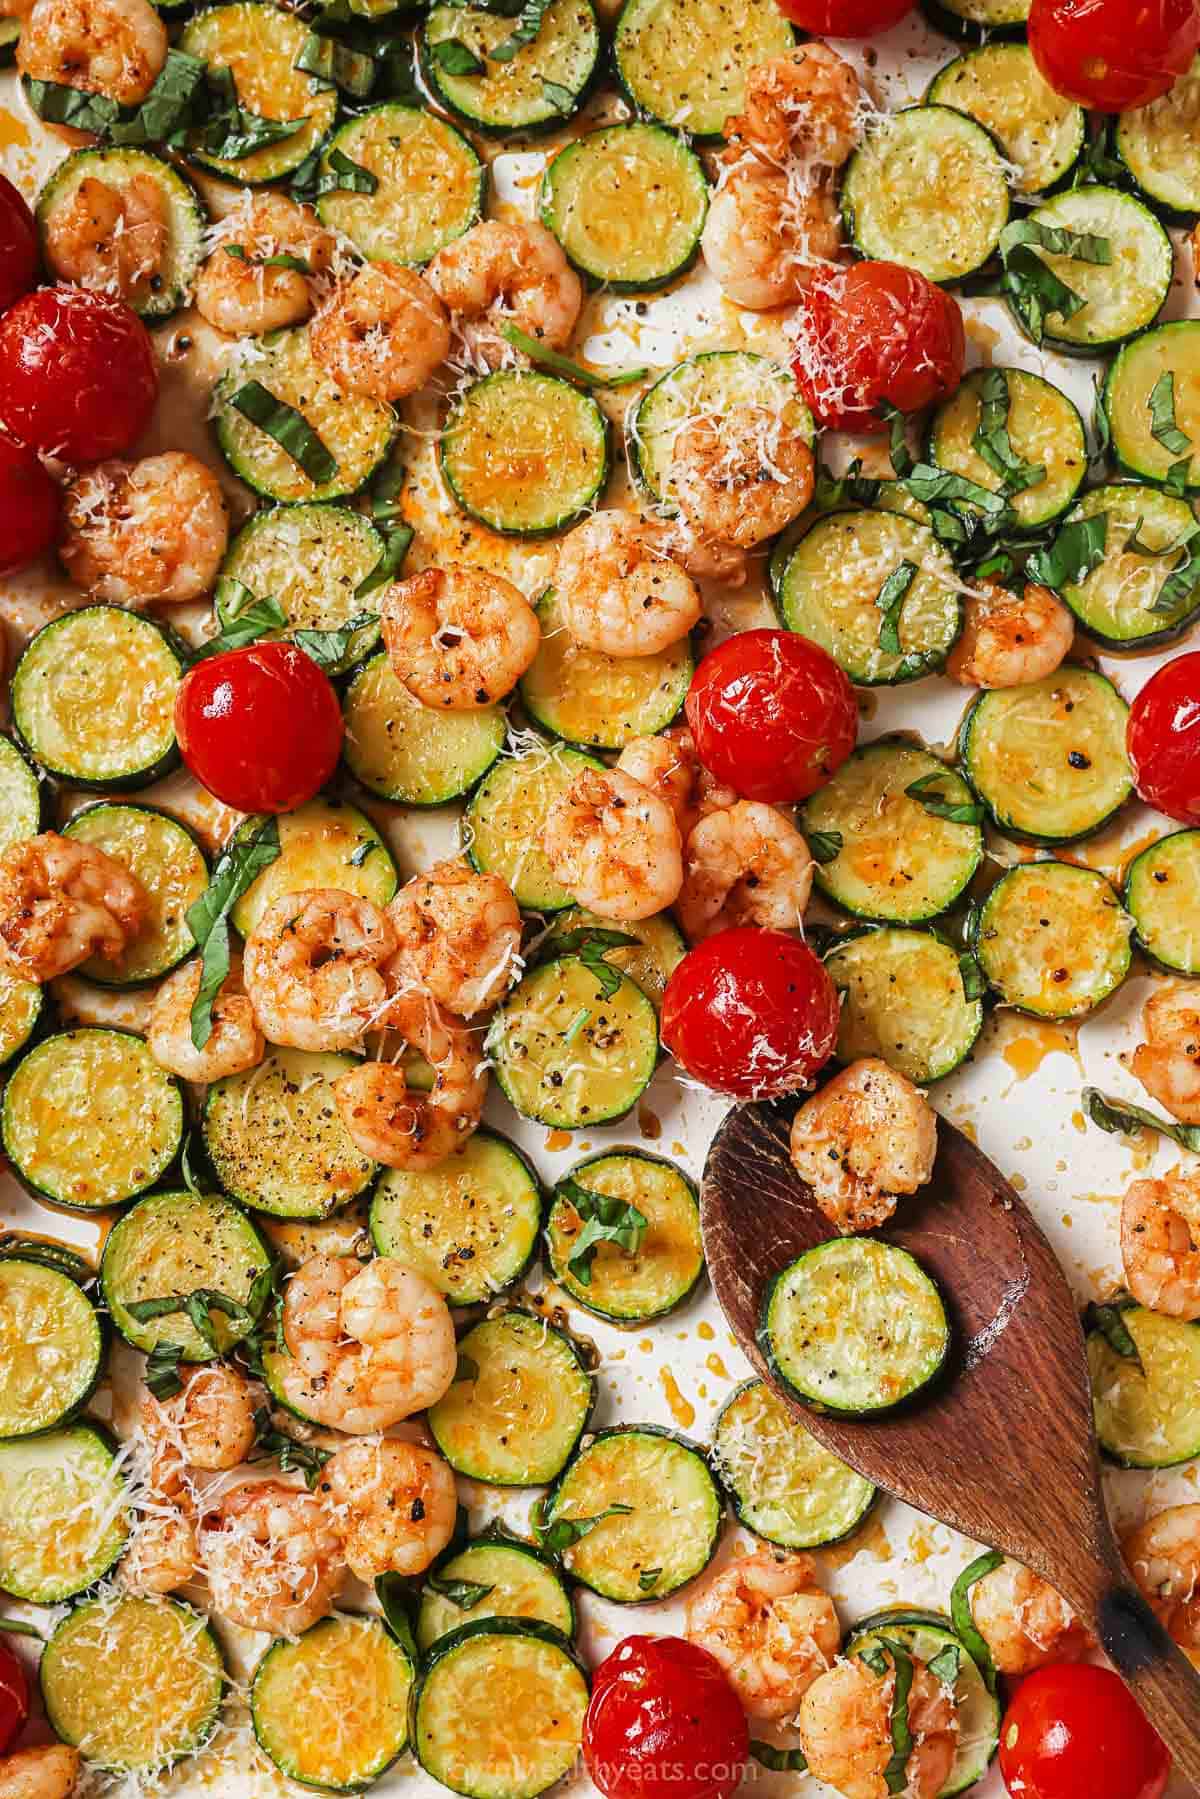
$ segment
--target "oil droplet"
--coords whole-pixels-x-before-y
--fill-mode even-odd
[[[919,1527],[910,1536],[908,1546],[910,1556],[916,1565],[923,1565],[935,1552],[935,1545],[931,1540]]]
[[[25,148],[31,143],[29,130],[22,120],[6,109],[0,107],[0,150],[12,147]]]
[[[1021,1192],[1025,1191],[1028,1185],[1026,1178],[1018,1172],[1014,1172],[1009,1177],[1010,1183],[1016,1191]]]
[[[649,1353],[653,1351],[654,1345],[652,1339],[641,1339],[638,1344],[638,1349],[644,1353]]]
[[[554,1129],[549,1132],[546,1138],[544,1147],[549,1151],[558,1151],[570,1147],[572,1140],[570,1132],[559,1129]]]
[[[706,1357],[705,1364],[709,1371],[720,1379],[727,1380],[731,1378],[725,1365],[719,1355],[713,1353]]]
[[[641,1106],[638,1113],[639,1130],[643,1138],[649,1141],[655,1141],[662,1135],[662,1124],[658,1117],[649,1107]]]
[[[687,1147],[677,1140],[674,1140],[672,1144],[672,1153],[675,1157],[684,1158],[687,1156]]]
[[[694,1424],[696,1415],[695,1408],[684,1396],[670,1370],[664,1367],[659,1370],[660,1379],[672,1416],[681,1429],[688,1429]]]
[[[819,1552],[824,1562],[834,1569],[841,1569],[862,1552],[871,1553],[878,1561],[889,1561],[892,1557],[892,1548],[878,1516],[874,1514],[859,1532],[842,1544],[829,1547]]]
[[[1003,1059],[1013,1071],[1018,1081],[1024,1081],[1039,1071],[1046,1058],[1057,1052],[1070,1056],[1083,1071],[1079,1056],[1076,1027],[1031,1020],[1022,1020],[1020,1034],[1012,1036],[1002,1049]]]
[[[1077,1109],[1071,1113],[1071,1122],[1073,1126],[1079,1134],[1086,1134],[1087,1127],[1085,1117],[1081,1110]]]
[[[697,1336],[703,1340],[708,1341],[714,1340],[715,1332],[711,1324],[706,1320],[701,1320],[697,1326]]]
[[[1061,1221],[1064,1227],[1068,1228],[1072,1228],[1073,1222],[1072,1214],[1065,1212],[1061,1216]]]

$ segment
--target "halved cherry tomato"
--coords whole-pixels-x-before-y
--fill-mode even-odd
[[[661,1029],[663,1043],[688,1073],[714,1090],[742,1098],[769,1098],[806,1086],[834,1051],[839,1021],[839,998],[829,974],[809,946],[785,932],[741,926],[720,932],[691,950],[671,975],[663,999]]]
[[[742,1779],[748,1752],[748,1727],[739,1699],[718,1662],[707,1650],[683,1638],[634,1636],[625,1639],[596,1669],[584,1730],[583,1756],[593,1782],[606,1799],[726,1799]]]
[[[8,1644],[0,1640],[0,1754],[4,1754],[13,1744],[23,1728],[29,1713],[29,1691],[28,1680],[22,1663]]]
[[[29,293],[0,318],[0,419],[13,437],[39,451],[76,464],[96,461],[128,450],[148,425],[157,396],[158,376],[152,343],[142,321],[121,301],[77,287],[60,286]]]
[[[51,546],[57,535],[61,506],[60,489],[46,471],[34,453],[0,433],[0,574],[6,574],[22,567]]]
[[[704,658],[696,672],[686,702],[686,715],[701,762],[717,779],[747,799],[777,803],[797,803],[828,781],[855,746],[858,716],[853,689],[845,674],[821,647],[792,632],[762,628],[739,632]]]
[[[1200,824],[1200,651],[1194,651],[1166,663],[1151,679],[1132,702],[1127,727],[1127,751],[1139,797],[1171,818],[1193,825]]]
[[[779,0],[780,10],[794,23],[813,35],[852,38],[867,38],[886,31],[901,21],[912,10],[913,0]]]
[[[962,378],[965,355],[965,333],[958,301],[917,272],[892,262],[866,261],[815,278],[798,313],[798,354],[792,366],[805,400],[823,426],[860,432],[879,432],[886,428],[881,402],[909,414],[955,392]]]
[[[33,287],[36,281],[39,261],[37,234],[32,212],[15,186],[0,174],[0,312],[6,311],[19,298]]]
[[[179,687],[175,709],[175,727],[183,760],[204,786],[221,801],[244,812],[289,812],[313,797],[334,771],[343,739],[343,720],[337,697],[326,675],[302,649],[287,641],[266,641],[216,655],[193,666]]]
[[[1171,1756],[1118,1676],[1108,1669],[1084,1663],[1050,1665],[1026,1677],[1007,1712],[1000,1732],[1000,1769],[1010,1794],[1027,1799],[1160,1799],[1171,1773]]]
[[[1141,107],[1162,95],[1187,71],[1200,44],[1200,4],[1195,0],[1033,0],[1027,28],[1030,48],[1044,79],[1062,96],[1105,112],[1120,112]]]

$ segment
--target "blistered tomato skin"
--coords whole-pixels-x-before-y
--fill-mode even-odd
[[[1118,1676],[1108,1669],[1084,1663],[1050,1665],[1024,1678],[1005,1716],[1001,1729],[999,1759],[1004,1780],[1012,1799],[1145,1799],[1160,1799],[1171,1773],[1171,1756]]]
[[[193,666],[181,683],[175,706],[176,732],[184,762],[205,788],[224,803],[243,812],[289,812],[313,797],[333,773],[340,753],[344,726],[338,699],[326,675],[304,651],[287,641],[268,641],[214,656]]]
[[[0,574],[12,573],[29,563],[49,548],[57,537],[61,508],[61,491],[33,453],[0,433]]]
[[[1139,798],[1172,818],[1190,825],[1200,825],[1200,650],[1175,658],[1156,673],[1132,702],[1127,728],[1127,752]]]
[[[958,301],[918,272],[890,262],[866,261],[821,275],[812,283],[797,315],[799,352],[792,367],[804,398],[821,425],[871,434],[887,430],[886,406],[910,414],[952,394],[961,382],[965,358],[965,330]]]
[[[741,1704],[720,1665],[707,1650],[680,1637],[626,1637],[595,1671],[583,1739],[583,1756],[593,1783],[607,1799],[726,1799],[740,1783],[748,1755],[748,1728]]]
[[[913,0],[780,0],[780,10],[795,24],[813,35],[852,38],[868,38],[892,28],[912,11]]]
[[[718,780],[748,800],[795,804],[826,783],[851,752],[856,740],[858,716],[853,689],[844,673],[821,647],[792,632],[764,628],[739,632],[704,658],[695,673],[686,703],[686,716],[701,762]]]
[[[87,464],[128,451],[148,425],[157,399],[158,376],[152,343],[140,319],[120,301],[77,287],[60,286],[29,293],[0,318],[0,421],[19,442],[71,464]]]
[[[835,1046],[839,1020],[839,998],[829,974],[807,944],[784,932],[742,926],[718,933],[689,951],[671,976],[664,994],[661,1025],[663,1043],[687,1074],[715,1090],[742,1099],[774,1097],[805,1088],[829,1058]]]
[[[12,183],[0,174],[0,313],[7,311],[19,298],[33,287],[37,278],[39,259],[36,228],[32,213],[22,196]]]
[[[29,1711],[29,1685],[22,1663],[7,1643],[0,1641],[0,1755],[12,1747],[25,1724]]]
[[[1028,23],[1028,42],[1040,72],[1051,87],[1069,100],[1107,112],[1121,112],[1141,107],[1161,96],[1187,71],[1200,44],[1200,4],[1195,0],[1033,0]]]

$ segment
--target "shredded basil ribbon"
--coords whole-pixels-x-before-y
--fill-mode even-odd
[[[810,852],[815,862],[824,866],[833,861],[842,851],[844,844],[843,833],[836,831],[810,830],[804,833]]]
[[[277,818],[273,816],[264,819],[246,836],[236,837],[219,858],[208,887],[186,914],[186,922],[202,958],[201,983],[191,1010],[191,1039],[197,1051],[205,1049],[212,1031],[211,1007],[230,968],[229,917],[233,907],[266,867],[270,866],[281,853]]]
[[[1070,320],[1087,302],[1058,276],[1036,252],[1039,248],[1070,259],[1107,267],[1113,260],[1110,240],[1025,219],[1011,222],[1000,234],[999,248],[1004,267],[1002,287],[1009,296],[1016,315],[1033,341],[1040,344],[1044,339],[1046,319],[1053,313]]]
[[[429,55],[438,68],[450,76],[465,77],[477,76],[486,72],[486,64],[469,46],[454,37],[440,40],[430,47]]]
[[[1087,1332],[1098,1331],[1118,1358],[1133,1362],[1144,1375],[1145,1370],[1138,1347],[1122,1316],[1124,1312],[1134,1308],[1135,1303],[1131,1298],[1103,1304],[1097,1303],[1089,1304],[1084,1313],[1084,1327]]]
[[[252,423],[267,434],[296,462],[315,485],[321,485],[333,479],[339,467],[336,459],[300,412],[271,393],[256,380],[250,380],[230,396],[229,404]]]
[[[1104,558],[1107,543],[1108,513],[1100,513],[1066,523],[1048,547],[1038,550],[1028,559],[1027,572],[1031,580],[1059,591],[1065,586],[1081,583]]]
[[[988,1645],[975,1624],[970,1603],[970,1594],[975,1585],[1002,1564],[1005,1558],[999,1551],[989,1551],[975,1560],[960,1574],[952,1589],[950,1606],[955,1632],[978,1667],[990,1692],[997,1691],[997,1671]]]
[[[458,1609],[469,1610],[481,1603],[496,1589],[494,1584],[474,1583],[458,1579],[430,1574],[425,1577],[424,1591],[446,1599]]]
[[[587,1189],[570,1176],[557,1183],[556,1193],[570,1204],[583,1222],[584,1228],[573,1243],[568,1261],[568,1270],[581,1285],[589,1286],[591,1282],[591,1265],[600,1242],[614,1242],[631,1256],[638,1253],[648,1222],[644,1214],[631,1203]]]
[[[251,1461],[274,1459],[283,1473],[295,1471],[303,1473],[308,1491],[313,1491],[325,1466],[333,1452],[313,1444],[306,1444],[274,1426],[270,1406],[264,1405],[254,1412],[253,1419],[257,1448],[261,1453],[251,1456]]]
[[[108,97],[60,84],[23,77],[23,87],[32,109],[44,122],[66,126],[102,137],[109,144],[123,147],[180,141],[202,92],[207,68],[204,62],[172,48],[147,97],[136,107],[122,106]]]
[[[604,959],[609,949],[634,945],[638,940],[629,934],[618,930],[593,926],[583,926],[546,940],[546,959],[575,955],[595,978],[604,998],[610,998],[619,990],[623,976],[620,970]]]
[[[1148,1128],[1170,1139],[1189,1151],[1200,1151],[1200,1126],[1183,1124],[1173,1119],[1163,1119],[1139,1106],[1107,1097],[1093,1087],[1085,1087],[1081,1093],[1083,1108],[1090,1121],[1104,1131],[1115,1134],[1125,1134]]]
[[[294,64],[295,68],[360,99],[369,95],[376,79],[377,67],[375,59],[369,54],[342,43],[338,39],[310,32]]]
[[[916,564],[904,559],[884,581],[877,596],[875,604],[882,614],[878,640],[879,648],[886,654],[899,655],[903,653],[899,635],[899,625],[902,608],[909,589],[918,572]]]
[[[947,799],[938,784],[954,776],[954,770],[933,770],[905,787],[905,794],[914,799],[932,816],[949,822],[971,824],[980,824],[985,816],[985,807],[978,802]]]
[[[980,416],[972,441],[972,447],[1002,481],[1006,493],[1011,496],[1040,483],[1046,476],[1046,465],[1033,465],[1019,457],[1012,446],[1009,430],[1011,397],[1007,373],[1002,368],[989,368],[983,372],[980,384]]]
[[[631,1514],[635,1508],[627,1504],[615,1503],[594,1516],[560,1518],[549,1524],[539,1522],[536,1528],[540,1543],[552,1554],[559,1555],[574,1545],[603,1522],[611,1517]]]
[[[618,388],[638,382],[646,378],[650,370],[644,367],[612,373],[585,368],[550,348],[506,320],[499,325],[500,332],[510,344],[530,358],[535,364],[583,387]]]

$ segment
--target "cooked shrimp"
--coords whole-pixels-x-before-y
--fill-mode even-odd
[[[475,872],[464,860],[446,860],[410,880],[386,910],[399,946],[385,973],[399,990],[412,983],[426,990],[438,1004],[457,1016],[468,1017],[494,1004],[508,988],[520,966],[521,916],[511,890],[499,875]]]
[[[1019,596],[997,583],[982,582],[965,600],[963,629],[946,663],[946,675],[961,685],[988,688],[1005,688],[1028,684],[1051,674],[1060,666],[1073,644],[1075,625],[1073,614],[1049,588],[1030,582]]]
[[[1200,1174],[1179,1164],[1162,1178],[1135,1181],[1125,1193],[1121,1215],[1121,1250],[1127,1286],[1138,1303],[1162,1314],[1190,1322],[1200,1320]]]
[[[191,1467],[205,1471],[231,1470],[246,1460],[255,1443],[255,1390],[245,1377],[227,1363],[217,1362],[180,1369],[181,1391],[163,1400],[147,1392],[140,1403],[140,1428],[149,1441],[162,1443]]]
[[[699,761],[691,735],[686,726],[678,725],[654,736],[631,739],[623,748],[615,765],[618,770],[630,776],[670,806],[685,844],[698,821],[710,812],[734,806],[738,797],[734,790],[720,784]]]
[[[385,914],[366,899],[335,889],[316,889],[282,896],[266,909],[244,947],[243,970],[245,989],[259,1027],[270,1042],[312,1051],[352,1049],[361,1043],[364,1032],[382,1016],[388,994],[381,966],[396,952],[396,937]]]
[[[685,934],[693,944],[732,925],[754,925],[785,930],[798,928],[811,891],[814,861],[803,836],[781,811],[765,803],[737,800],[726,808],[709,811],[694,827],[686,840],[683,878],[677,909]]]
[[[734,588],[744,585],[749,575],[749,557],[746,551],[720,541],[701,537],[684,520],[679,520],[662,534],[659,545],[696,579],[715,581]]]
[[[436,253],[426,271],[426,278],[449,309],[469,351],[491,368],[518,359],[498,327],[508,322],[549,348],[560,350],[567,346],[582,307],[583,288],[554,236],[544,227],[531,221],[507,222],[483,220]]]
[[[1080,1660],[1091,1649],[1093,1639],[1064,1599],[1042,1578],[1015,1562],[1006,1560],[972,1587],[969,1604],[976,1625],[987,1644],[997,1669],[1008,1676],[1024,1675],[1051,1663]]]
[[[843,1234],[874,1229],[887,1222],[895,1210],[898,1196],[912,1194],[931,1178],[937,1145],[936,1116],[912,1081],[877,1057],[863,1057],[852,1063],[798,1109],[792,1125],[790,1150],[793,1167],[812,1189],[814,1200],[828,1220]]]
[[[137,1527],[117,1569],[121,1585],[128,1591],[145,1597],[175,1592],[195,1578],[198,1566],[197,1518],[192,1487],[177,1433],[161,1428],[167,1422],[149,1409],[153,1404],[148,1395],[139,1409],[138,1427],[133,1440],[133,1489],[136,1497]]]
[[[702,257],[728,300],[749,311],[767,311],[798,302],[820,267],[835,263],[843,246],[839,213],[828,180],[800,181],[788,173],[749,159],[724,172],[712,199],[701,237]]]
[[[242,989],[240,964],[226,977],[211,1005],[212,1030],[203,1049],[197,1049],[192,1039],[191,1014],[200,986],[203,968],[197,956],[169,975],[155,991],[146,1032],[148,1047],[158,1064],[180,1078],[198,1084],[209,1084],[256,1066],[264,1059],[265,1041],[248,998]]]
[[[139,880],[119,862],[94,846],[48,832],[10,845],[0,858],[0,957],[17,976],[43,983],[66,973],[95,954],[116,961],[140,929],[146,913],[147,897]]]
[[[432,1450],[410,1442],[386,1439],[354,1442],[334,1454],[323,1471],[320,1489],[333,1509],[352,1573],[365,1582],[387,1571],[412,1576],[428,1568],[450,1541],[456,1525],[458,1498],[454,1476],[448,1464]]]
[[[397,264],[376,262],[363,267],[349,280],[339,284],[310,326],[310,344],[314,360],[345,392],[392,403],[420,390],[450,353],[450,321],[441,298],[419,272]]]
[[[363,1154],[390,1167],[420,1170],[436,1167],[463,1144],[479,1124],[487,1089],[487,1066],[479,1043],[469,1026],[439,1010],[428,995],[416,989],[397,991],[387,1011],[387,1028],[397,1032],[433,1068],[434,1084],[428,1093],[411,1090],[400,1063],[368,1060],[341,1076],[333,1084],[334,1097],[346,1129]]]
[[[633,922],[665,909],[677,899],[683,879],[682,846],[672,807],[621,770],[584,770],[552,805],[542,830],[542,847],[555,876],[577,902],[603,917]]]
[[[1187,1651],[1200,1651],[1200,1503],[1167,1507],[1123,1538],[1123,1552],[1141,1590],[1174,1640]]]
[[[1200,989],[1175,982],[1159,987],[1143,1008],[1142,1025],[1145,1041],[1135,1049],[1130,1065],[1133,1073],[1151,1095],[1181,1122],[1200,1125]]]
[[[100,463],[80,474],[66,490],[60,556],[72,578],[95,598],[123,605],[187,602],[203,597],[213,588],[228,542],[228,518],[220,484],[210,469],[196,457],[183,452],[169,452],[132,463],[116,460]]]
[[[745,112],[727,119],[722,130],[729,147],[723,154],[728,159],[748,154],[775,166],[783,166],[791,156],[835,170],[847,160],[858,142],[863,93],[858,75],[851,65],[823,42],[808,42],[788,54],[777,56],[753,68],[746,79]]]
[[[0,1759],[0,1799],[70,1799],[76,1791],[81,1769],[80,1752],[61,1743],[24,1749]]]
[[[363,1266],[355,1259],[319,1255],[309,1258],[288,1281],[284,1294],[283,1332],[292,1361],[283,1360],[278,1370],[285,1396],[303,1396],[303,1410],[317,1422],[353,1435],[383,1431],[440,1400],[454,1379],[457,1357],[454,1327],[445,1299],[427,1279],[391,1258],[377,1258]]]
[[[168,244],[168,222],[161,188],[150,176],[136,173],[120,184],[90,176],[83,177],[67,200],[50,210],[44,222],[43,251],[48,269],[56,278],[110,294],[135,308],[143,305],[157,289]]]
[[[274,1480],[244,1482],[225,1492],[201,1521],[199,1551],[215,1611],[231,1623],[281,1636],[297,1636],[331,1610],[345,1559],[341,1543],[321,1497]]]
[[[673,442],[670,481],[685,521],[699,537],[748,549],[779,532],[809,504],[814,488],[814,461],[808,446],[778,413],[761,405],[737,404],[721,417],[705,415],[684,426]]]
[[[448,568],[429,567],[386,588],[380,604],[383,637],[395,675],[420,702],[434,709],[469,710],[490,706],[510,692],[534,660],[540,643],[540,628],[535,612],[518,588],[496,572],[457,566]]]
[[[330,269],[335,242],[310,209],[277,192],[247,193],[240,204],[218,224],[210,252],[198,274],[195,290],[195,306],[209,324],[231,336],[255,336],[304,321],[313,310],[313,279]],[[305,270],[269,264],[269,259],[284,255],[306,264]]]
[[[36,0],[23,25],[16,52],[18,70],[26,78],[46,81],[102,95],[122,105],[137,106],[147,97],[166,61],[168,38],[162,19],[149,0]]]
[[[745,1710],[753,1717],[777,1721],[794,1712],[804,1691],[836,1660],[842,1632],[832,1600],[818,1587],[813,1559],[802,1554],[780,1558],[765,1551],[736,1558],[725,1566],[688,1605],[687,1636],[711,1653],[727,1672]]]
[[[701,615],[701,600],[694,583],[681,566],[656,547],[654,529],[619,511],[594,513],[567,535],[559,549],[555,587],[566,630],[582,646],[618,658],[655,655],[689,634]]]
[[[896,1677],[893,1665],[881,1679],[858,1657],[839,1663],[812,1683],[800,1702],[797,1726],[810,1774],[836,1788],[847,1799],[888,1799],[890,1789],[884,1773],[894,1753],[891,1722]],[[956,1757],[958,1721],[954,1695],[915,1657],[912,1683],[907,1702],[908,1725],[915,1745],[905,1767],[905,1799],[934,1799],[946,1782]]]

